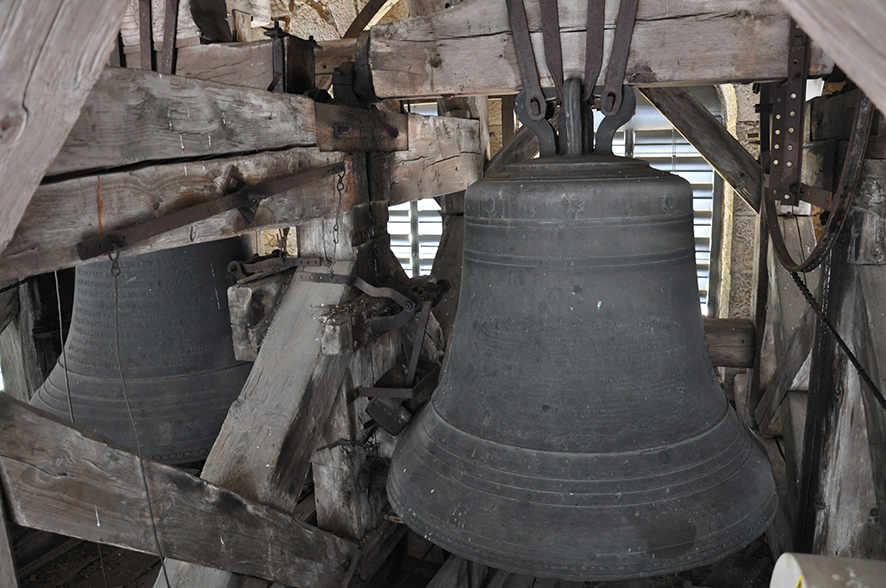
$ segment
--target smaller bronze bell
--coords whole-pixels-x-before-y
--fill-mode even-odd
[[[47,379],[32,398],[31,404],[64,419],[71,420],[66,387],[70,385],[74,422],[131,449],[136,445],[119,375],[122,371],[144,455],[173,465],[205,459],[220,429],[231,403],[238,397],[252,365],[234,360],[227,297],[227,264],[241,256],[239,239],[233,239],[120,258],[119,309],[115,315],[114,281],[109,260],[76,268],[74,306],[65,352]],[[119,316],[119,349],[115,346]]]

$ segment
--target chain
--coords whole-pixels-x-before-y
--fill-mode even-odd
[[[811,308],[834,337],[838,344],[857,371],[860,379],[868,388],[882,408],[886,411],[886,399],[856,357],[831,323],[797,272],[789,272],[792,278]]]
[[[28,282],[31,278],[29,277],[1,288],[0,289],[0,294],[16,288]]]
[[[110,273],[114,278],[114,301],[115,345],[119,376],[124,399],[135,440],[138,464],[143,484],[153,537],[156,545],[157,553],[161,560],[161,567],[167,588],[171,588],[170,582],[160,542],[148,483],[140,439],[134,417],[128,393],[120,355],[119,292],[119,277],[122,271],[119,263],[120,249],[115,243],[108,255],[111,265]]]
[[[332,255],[327,257],[329,265],[329,272],[331,276],[334,272],[334,268],[336,261],[336,252],[339,241],[340,233],[340,220],[344,187],[344,181],[345,172],[338,175],[335,188],[337,193],[337,206],[335,220],[332,231],[333,239],[333,244]],[[324,235],[324,248],[326,240]]]

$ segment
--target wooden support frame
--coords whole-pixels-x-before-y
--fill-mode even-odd
[[[22,525],[150,553],[157,553],[136,455],[84,430],[62,422],[0,393],[0,473],[15,522]],[[146,460],[145,467],[155,509],[154,515],[163,552],[171,556],[297,586],[322,586],[338,588],[344,576],[343,564],[355,554],[357,545],[303,523],[285,514],[198,479],[178,469]],[[266,548],[273,542],[275,549]]]
[[[640,3],[625,80],[630,84],[665,86],[711,84],[739,80],[761,80],[786,78],[789,17],[778,3],[761,0],[685,0],[677,1]],[[521,86],[504,0],[466,0],[455,7],[423,17],[370,28],[368,62],[375,91],[379,98],[405,98],[450,95],[496,95],[516,92]],[[582,76],[586,20],[586,2],[575,0],[559,3],[565,77]],[[535,54],[542,55],[539,11],[536,4],[527,7]],[[813,49],[810,61],[812,74],[828,73],[834,65],[819,49]],[[604,46],[611,46],[618,3],[607,3]],[[543,60],[537,60],[543,85],[553,85]],[[602,70],[606,71],[607,50]]]
[[[641,88],[641,93],[656,107],[711,165],[736,191],[749,206],[759,213],[763,186],[763,176],[760,165],[714,116],[685,88],[651,88]]]
[[[17,574],[9,531],[5,512],[6,508],[2,487],[0,487],[0,588],[18,588]]]
[[[97,4],[87,0],[52,0],[36,3],[25,0],[16,0],[4,7],[4,15],[0,23],[0,72],[4,81],[0,93],[0,183],[3,187],[0,203],[4,212],[0,221],[0,253],[5,249],[25,212],[30,199],[73,125],[90,89],[102,70],[127,3],[127,0],[111,0]]]

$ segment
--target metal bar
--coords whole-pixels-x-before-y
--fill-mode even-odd
[[[179,0],[166,0],[164,21],[163,38],[163,49],[158,67],[158,72],[170,75],[174,73],[174,62],[178,14]]]
[[[507,7],[518,63],[522,77],[525,108],[528,116],[531,120],[538,121],[545,118],[546,110],[546,101],[540,86],[539,75],[532,45],[527,17],[523,0],[506,0]]]
[[[558,0],[539,0],[541,12],[541,21],[545,59],[559,96],[562,100],[564,79],[558,5]]]
[[[638,0],[623,0],[620,4],[616,24],[616,28],[609,65],[606,77],[606,84],[601,97],[601,112],[606,115],[613,115],[619,111],[623,97],[623,87],[638,5]]]
[[[602,70],[604,29],[605,23],[605,0],[588,0],[587,29],[586,45],[584,90],[582,99],[585,103],[592,98],[596,83]]]
[[[406,382],[409,386],[413,384],[424,337],[428,322],[431,308],[431,301],[423,301],[419,322],[413,343],[413,347],[409,365],[407,371]]]
[[[272,195],[282,193],[315,180],[344,171],[344,163],[333,164],[300,172],[283,179],[252,186],[248,185],[227,196],[192,206],[97,238],[85,239],[77,245],[78,254],[83,261],[100,255],[109,253],[116,248],[123,248],[161,234],[236,208],[249,208],[256,205],[259,201]]]

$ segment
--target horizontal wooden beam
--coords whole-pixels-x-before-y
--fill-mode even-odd
[[[366,199],[366,157],[335,152],[322,153],[316,148],[295,148],[290,150],[203,161],[168,163],[44,184],[39,188],[6,252],[0,256],[0,279],[26,276],[83,263],[76,252],[76,245],[85,238],[98,236],[193,205],[220,197],[222,185],[234,167],[246,182],[255,183],[286,177],[297,171],[345,160],[347,169],[341,203],[331,177],[267,199],[260,204],[255,218],[250,224],[235,210],[169,232],[122,251],[124,255],[181,246],[190,243],[217,240],[258,230],[294,226],[349,211],[355,203]],[[481,177],[482,162],[477,121],[407,115],[409,146],[407,151],[371,155],[391,168],[389,173],[376,173],[374,199],[401,202],[435,197],[462,190]]]
[[[85,430],[64,423],[0,393],[0,474],[13,518],[18,524],[147,553],[157,553],[137,456]],[[344,564],[356,553],[356,544],[320,530],[266,506],[252,502],[173,467],[146,460],[144,464],[153,506],[153,516],[162,552],[170,557],[280,582],[288,586],[338,588],[345,577]]]
[[[355,202],[364,177],[362,160],[339,153],[321,153],[315,148],[297,148],[292,150],[201,162],[167,164],[46,184],[39,188],[12,242],[0,259],[0,275],[25,276],[83,263],[76,252],[76,245],[85,238],[99,235],[159,217],[182,208],[220,197],[222,184],[234,167],[246,182],[259,182],[285,177],[297,171],[345,160],[348,168],[342,199],[342,210],[349,210]],[[126,255],[181,246],[189,243],[217,240],[264,228],[278,228],[297,225],[312,219],[334,215],[339,206],[334,177],[330,177],[262,201],[252,223],[248,223],[238,211],[230,211],[164,234],[124,250]]]
[[[705,318],[704,323],[707,346],[712,364],[717,367],[749,368],[753,366],[755,351],[755,329],[752,321],[744,319],[709,319]]]
[[[768,0],[672,0],[668,2],[640,2],[626,76],[627,83],[644,86],[700,85],[743,80],[774,80],[787,76],[789,17],[779,3]],[[498,95],[516,92],[522,85],[509,26],[505,0],[466,0],[459,5],[427,16],[370,28],[368,62],[375,91],[379,98],[427,97],[445,95]],[[568,0],[559,2],[565,77],[583,76],[587,2],[578,0]],[[536,56],[543,56],[538,3],[528,3],[527,9]],[[607,2],[604,63],[605,73],[614,32],[617,2]],[[834,63],[817,48],[812,49],[810,62],[812,75],[830,72]],[[544,59],[536,58],[543,85],[554,86]]]
[[[643,94],[674,126],[755,211],[759,211],[762,194],[763,176],[760,164],[750,154],[687,88],[676,87],[666,88],[649,88],[640,89]]]
[[[113,168],[145,162],[213,156],[313,145],[316,141],[313,101],[303,96],[248,89],[188,78],[130,69],[106,68],[92,90],[77,121],[47,175],[86,170]]]
[[[123,0],[95,3],[90,0],[48,0],[35,3],[27,0],[13,0],[4,4],[0,30],[0,112],[0,195],[0,252],[8,244],[35,190],[75,122],[81,107],[107,60],[110,46],[128,2]]]

